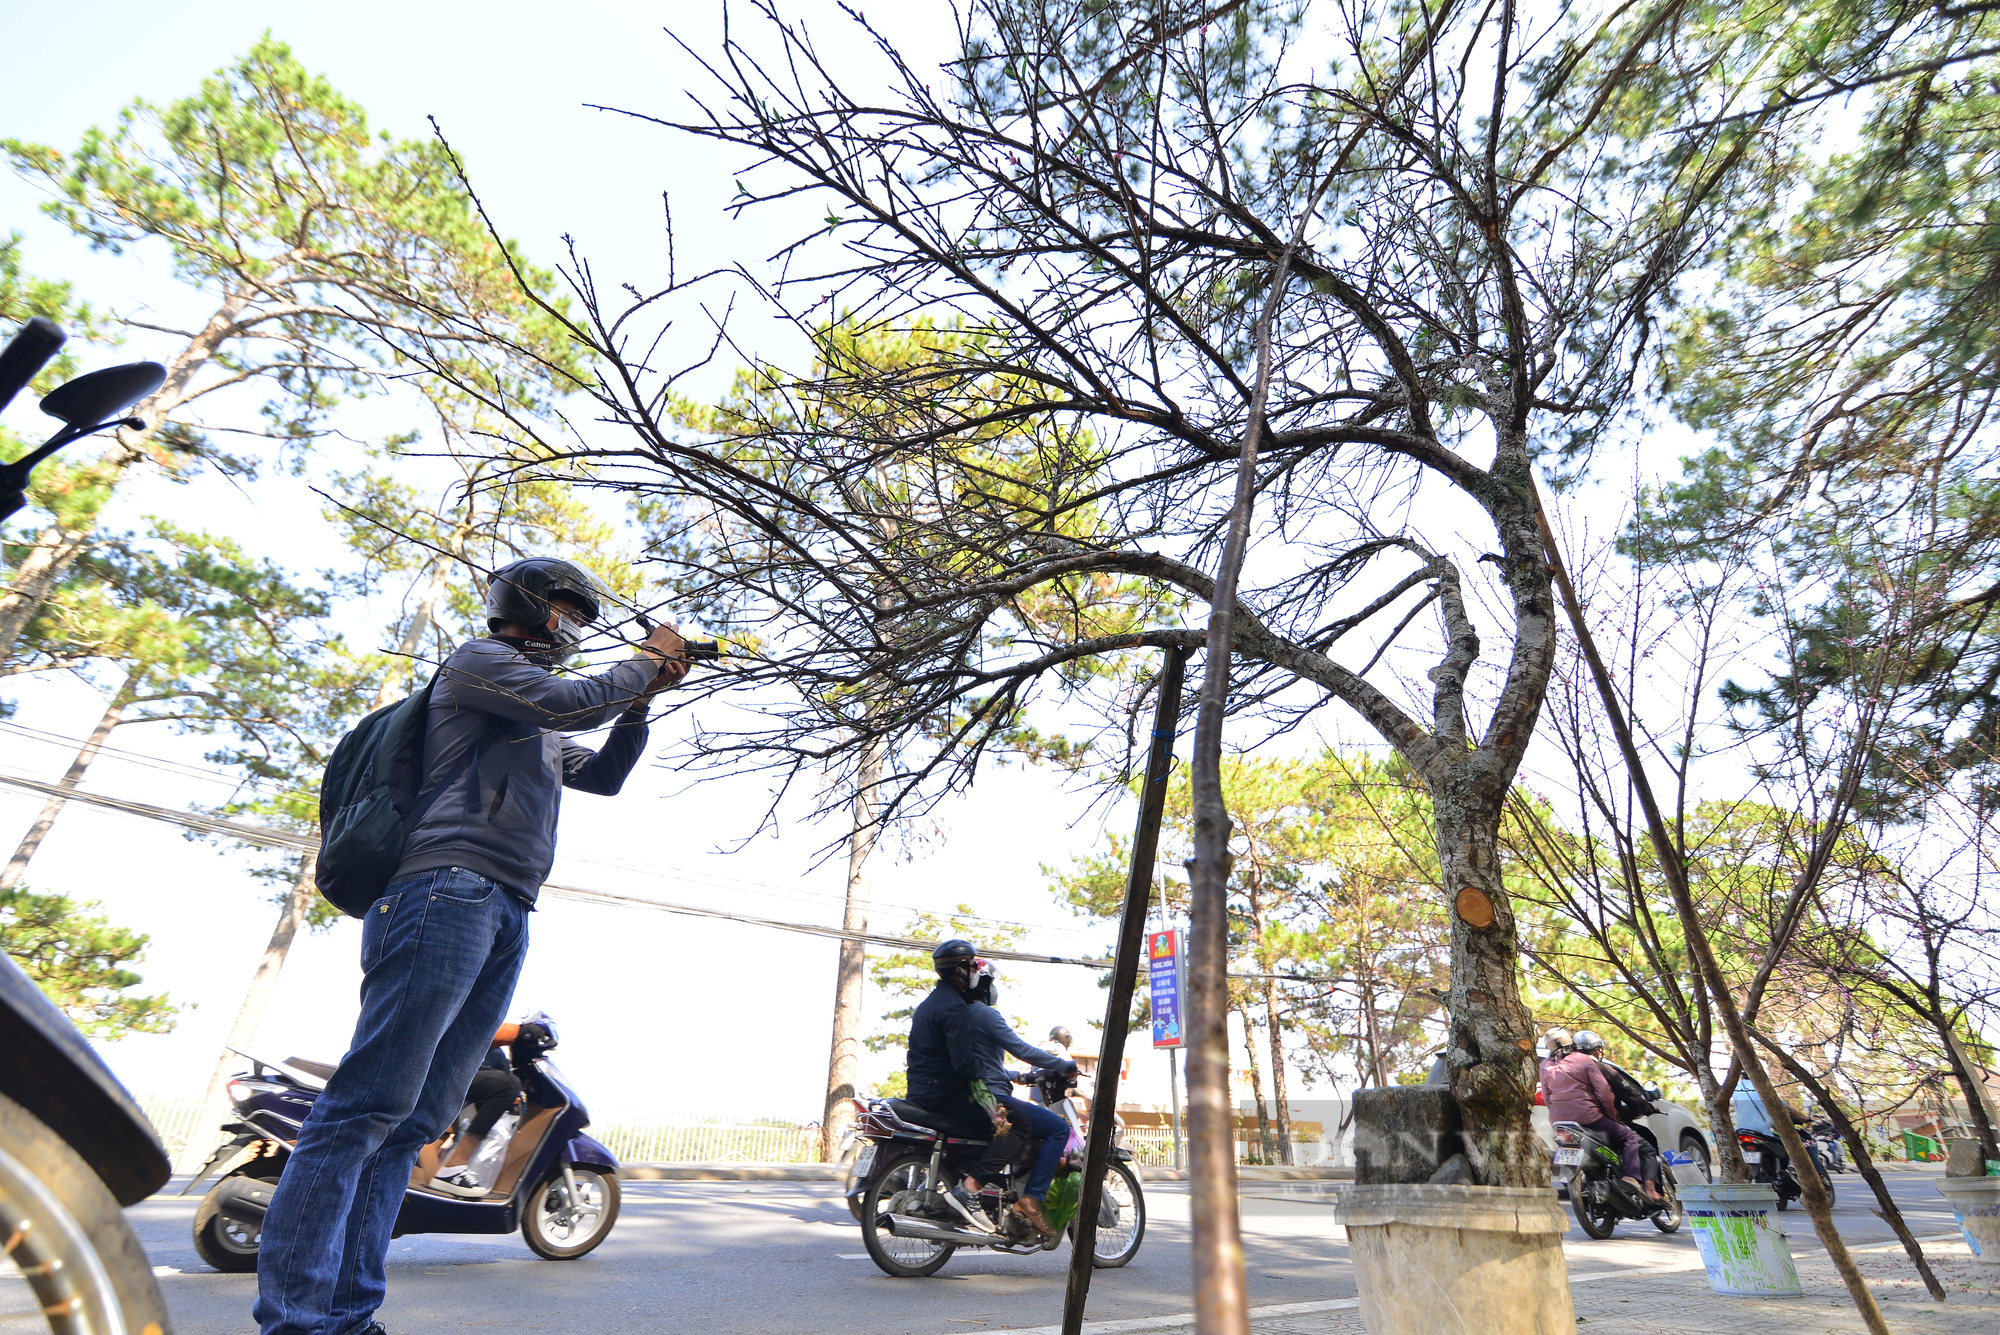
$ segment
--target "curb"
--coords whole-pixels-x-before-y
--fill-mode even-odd
[[[619,1175],[622,1180],[711,1182],[750,1181],[845,1182],[846,1167],[821,1163],[772,1164],[734,1163],[630,1163],[620,1165]],[[1248,1183],[1300,1181],[1352,1181],[1355,1170],[1348,1168],[1245,1166],[1238,1168],[1238,1181]],[[1174,1182],[1187,1180],[1187,1171],[1147,1166],[1138,1171],[1143,1182]]]

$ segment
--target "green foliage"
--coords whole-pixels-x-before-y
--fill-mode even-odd
[[[131,993],[143,979],[125,966],[142,962],[148,937],[111,925],[95,904],[59,894],[37,894],[19,886],[0,893],[0,947],[81,1030],[95,1037],[114,1039],[130,1033],[164,1033],[174,1026],[177,1009],[164,995],[143,996]]]
[[[1430,799],[1401,763],[1329,750],[1310,760],[1224,759],[1222,784],[1232,820],[1230,884],[1231,1004],[1252,1025],[1251,1006],[1263,1007],[1267,984],[1275,991],[1281,1028],[1303,1041],[1318,1073],[1331,1078],[1336,1062],[1359,1069],[1370,1082],[1386,1083],[1405,1067],[1427,1069],[1446,971],[1447,946],[1430,824]],[[1129,837],[1111,834],[1103,851],[1077,856],[1067,871],[1044,866],[1053,894],[1080,914],[1108,922],[1120,914],[1129,859]],[[1169,779],[1159,862],[1148,910],[1164,920],[1185,919],[1188,891],[1185,877],[1170,870],[1192,845],[1191,772],[1182,767]]]
[[[1683,463],[1683,476],[1652,500],[1659,531],[1698,553],[1752,530],[1767,533],[1802,597],[1752,605],[1798,641],[1798,652],[1766,682],[1740,687],[1734,699],[1757,726],[1784,726],[1819,694],[1891,699],[1896,707],[1860,805],[1864,813],[1905,820],[1926,790],[1962,777],[1981,789],[2000,779],[2000,628],[1991,616],[2000,568],[2000,493],[1991,482],[2000,448],[1992,417],[2000,381],[1994,254],[2000,249],[2000,97],[1996,59],[1963,60],[2000,38],[2000,14],[1979,6],[1925,10],[1875,4],[1823,3],[1799,12],[1814,34],[1800,44],[1830,80],[1887,67],[1914,71],[1861,94],[1851,141],[1830,155],[1805,136],[1773,165],[1784,187],[1742,214],[1719,289],[1683,312],[1661,352],[1660,369],[1676,413],[1716,443]],[[1880,680],[1856,667],[1885,647],[1891,660]]]

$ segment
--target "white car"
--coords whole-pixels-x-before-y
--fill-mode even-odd
[[[1658,1086],[1645,1086],[1646,1095],[1662,1110],[1643,1118],[1636,1126],[1650,1137],[1662,1152],[1676,1149],[1693,1157],[1702,1179],[1712,1181],[1713,1147],[1708,1134],[1685,1107],[1663,1098]],[[1534,1126],[1546,1149],[1553,1155],[1555,1147],[1550,1114],[1538,1089],[1533,1110]],[[1633,1077],[1635,1083],[1644,1084]]]

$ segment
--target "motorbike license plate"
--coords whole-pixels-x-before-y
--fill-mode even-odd
[[[1747,1164],[1756,1164],[1761,1163],[1763,1155],[1760,1151],[1753,1151],[1747,1150],[1742,1153],[1743,1161]]]
[[[1582,1149],[1578,1148],[1557,1148],[1554,1152],[1554,1164],[1558,1166],[1580,1166],[1583,1161]]]
[[[866,1175],[872,1167],[878,1147],[875,1143],[871,1142],[862,1147],[855,1157],[852,1175],[856,1180]]]

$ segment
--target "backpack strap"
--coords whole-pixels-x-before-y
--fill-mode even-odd
[[[481,803],[482,797],[477,766],[490,742],[497,740],[500,727],[506,720],[487,712],[485,725],[469,750],[464,767],[458,773],[429,785],[420,784],[411,812],[407,819],[407,828],[415,828],[440,796],[457,780],[469,778],[471,788],[468,796],[470,805],[475,808]],[[424,690],[417,753],[418,765],[422,766],[423,746],[428,734],[428,713],[433,690],[444,671],[442,664]]]

